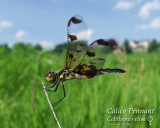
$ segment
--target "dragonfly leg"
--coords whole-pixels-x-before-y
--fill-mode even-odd
[[[56,88],[54,90],[46,89],[46,91],[56,92],[58,88],[59,84],[59,81],[56,85]],[[55,86],[55,85],[54,84],[54,86]]]
[[[63,98],[58,101],[51,106],[55,107],[57,105],[64,99],[66,95],[64,85],[62,81],[62,86],[64,95]]]
[[[45,85],[47,87],[52,88],[58,83],[56,82],[51,86]]]

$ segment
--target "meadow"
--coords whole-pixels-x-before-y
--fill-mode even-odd
[[[108,74],[100,76],[94,80],[89,81],[83,80],[76,80],[68,81],[64,83],[66,91],[66,97],[59,105],[55,107],[55,111],[60,122],[63,128],[106,128],[111,127],[112,123],[116,127],[147,128],[160,128],[160,93],[159,95],[160,87],[160,57],[159,59],[160,50],[152,53],[136,53],[127,55],[123,53],[119,54],[109,54],[106,58],[106,62],[104,67],[115,68],[122,68],[128,71],[124,74]],[[62,69],[64,66],[64,52],[60,55],[48,50],[35,50],[31,45],[24,49],[17,47],[9,51],[4,48],[0,47],[0,128],[58,128],[47,101],[42,86],[42,82],[48,84],[45,79],[45,74],[49,71],[54,71]],[[154,109],[154,114],[139,114],[133,113],[117,114],[119,113],[110,114],[107,112],[108,108],[114,108],[126,109],[133,108],[139,110]],[[109,116],[113,117],[130,118],[148,118],[150,115],[153,119],[150,126],[148,120],[142,121],[108,121]],[[60,85],[56,93],[48,92],[48,93],[53,104],[63,96],[63,91]]]

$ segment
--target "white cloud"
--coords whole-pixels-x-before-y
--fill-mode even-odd
[[[55,46],[54,42],[45,40],[43,41],[41,41],[40,44],[43,48],[53,48]]]
[[[154,19],[147,25],[146,24],[140,25],[137,26],[137,29],[144,29],[142,30],[147,29],[160,29],[160,17],[158,17]]]
[[[16,40],[17,39],[21,39],[25,37],[26,33],[24,30],[22,30],[18,31],[15,35]]]
[[[132,8],[134,6],[134,2],[132,1],[120,1],[116,4],[115,9],[117,9],[128,10]]]
[[[88,40],[90,40],[92,38],[94,31],[90,29],[88,31]]]
[[[150,24],[150,28],[155,29],[160,28],[160,17],[158,17],[154,19]]]
[[[0,30],[7,28],[9,28],[13,26],[13,23],[9,21],[4,21],[0,22]]]
[[[77,33],[75,33],[75,35],[77,36],[78,39],[80,39],[80,40],[90,40],[94,32],[93,30],[89,29],[88,31],[87,30],[83,30]],[[86,36],[87,33],[87,36]],[[74,34],[73,34],[74,35]],[[88,37],[88,38],[87,38]]]
[[[140,10],[138,14],[139,17],[143,18],[147,18],[149,16],[150,12],[150,11],[155,10],[160,10],[160,1],[158,0],[153,0],[152,2],[148,2],[143,5]]]

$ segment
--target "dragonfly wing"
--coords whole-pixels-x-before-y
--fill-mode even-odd
[[[65,68],[67,68],[67,69],[75,67],[78,63],[79,59],[85,52],[88,46],[87,45],[87,28],[85,23],[82,17],[77,15],[75,16],[74,16],[69,20],[67,28],[67,48],[66,53]]]
[[[117,42],[116,44],[115,40],[108,40],[100,39],[95,41],[87,48],[87,49],[84,54],[78,66],[74,68],[74,72],[76,72],[76,73],[81,75],[83,77],[81,78],[87,79],[91,79],[99,75],[99,71],[104,65],[106,56],[108,52],[112,51],[118,47]]]

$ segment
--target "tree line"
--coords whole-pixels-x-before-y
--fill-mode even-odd
[[[14,43],[14,44],[12,48],[11,48],[6,44],[4,44],[0,45],[0,49],[4,51],[19,50],[19,49],[23,50],[27,50],[25,51],[33,49],[37,51],[39,51],[43,50],[42,46],[39,44],[34,45],[34,46],[31,44],[26,44],[23,42],[18,42]],[[159,48],[160,50],[160,42],[159,42],[155,39],[153,39],[150,43],[150,44],[147,50],[149,53],[152,52],[154,52],[158,50]],[[129,40],[126,39],[121,47],[121,50],[127,52],[125,53],[129,54],[133,53],[133,49],[129,44]],[[56,45],[56,47],[50,51],[53,51],[55,53],[63,53],[61,52],[65,51],[66,47],[67,47],[67,43],[65,41],[64,43]],[[108,52],[108,53],[113,51],[111,50],[113,49],[107,48],[109,49],[103,49],[103,51]],[[73,45],[74,48],[76,45],[75,43],[75,46]],[[83,43],[82,41],[81,43]]]

